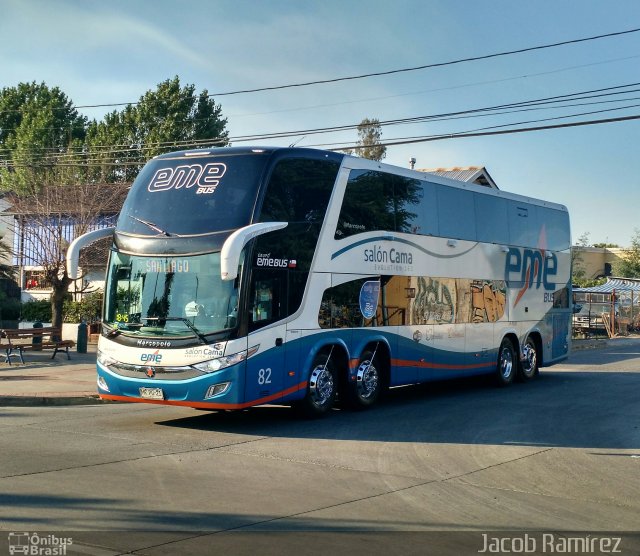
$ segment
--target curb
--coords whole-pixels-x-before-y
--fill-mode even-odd
[[[571,353],[577,351],[606,348],[609,344],[609,339],[602,339],[598,340],[572,340],[571,349]]]
[[[110,400],[101,400],[98,395],[93,393],[79,393],[75,395],[35,395],[29,396],[25,395],[17,396],[0,396],[0,407],[26,407],[49,406],[95,405],[117,403]]]

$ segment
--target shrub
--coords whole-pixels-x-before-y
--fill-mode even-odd
[[[63,307],[63,322],[70,323],[79,323],[83,321],[88,322],[94,322],[100,319],[102,307],[103,291],[96,291],[84,296],[81,302],[77,302],[66,300]]]
[[[47,322],[51,322],[52,318],[51,303],[49,300],[37,300],[33,301],[29,301],[21,305],[21,319],[25,321],[36,322],[34,321]]]

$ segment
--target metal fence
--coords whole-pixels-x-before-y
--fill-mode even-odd
[[[637,291],[629,290],[621,290],[608,293],[581,292],[577,290],[574,294],[574,306],[576,310],[573,316],[573,337],[607,336],[611,337],[640,332],[640,295]]]

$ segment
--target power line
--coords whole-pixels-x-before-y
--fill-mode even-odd
[[[206,95],[207,98],[253,93],[294,88],[356,80],[423,70],[501,57],[563,46],[625,35],[640,32],[640,27],[627,30],[614,32],[569,40],[500,52],[471,57],[462,58],[448,61],[390,70],[362,74],[296,83],[222,92],[218,92]],[[140,101],[132,102],[106,103],[74,106],[75,109],[88,108],[105,108],[140,104]],[[199,98],[203,95],[191,95],[192,99]]]
[[[125,157],[132,154],[136,155],[148,151],[167,148],[189,148],[234,142],[244,142],[286,138],[304,135],[315,135],[356,129],[359,124],[350,124],[341,126],[256,134],[223,138],[206,138],[198,140],[175,140],[142,144],[98,145],[80,145],[77,150],[67,150],[60,152],[60,147],[51,147],[31,150],[32,156],[46,156],[49,163],[66,160],[71,162],[75,159],[84,164],[94,161],[99,164],[105,164],[104,156]],[[460,111],[384,121],[380,122],[380,126],[411,124],[501,115],[527,111],[553,109],[616,102],[627,102],[638,99],[630,98],[594,102],[566,104],[577,100],[589,99],[636,92],[640,89],[627,89],[640,84],[640,82],[603,88],[486,107],[476,108]],[[559,118],[574,117],[587,114],[583,113],[557,117]],[[10,165],[15,163],[9,159],[0,160]],[[627,105],[615,110],[626,109],[636,107]]]
[[[640,119],[640,114],[630,116],[568,123],[493,131],[480,131],[460,132],[388,141],[379,143],[379,146],[388,147],[402,145],[436,141],[450,139],[478,137],[542,131],[575,127],[597,125],[636,120]],[[142,166],[146,160],[139,161],[98,163],[92,164],[60,163],[56,166],[81,168],[86,169],[103,166],[116,167],[123,167]],[[22,164],[11,164],[11,168],[33,168],[46,167],[47,164],[38,163]],[[326,149],[333,151],[343,151],[353,148],[353,144],[343,145]],[[315,147],[322,145],[309,145]]]
[[[419,95],[429,93],[446,91],[499,83],[555,74],[573,70],[596,66],[620,61],[624,61],[640,57],[640,55],[633,55],[584,64],[564,67],[546,71],[496,79],[480,81],[430,89],[376,97],[372,97],[349,100],[340,102],[290,108],[261,112],[238,114],[229,114],[227,118],[240,118],[312,110],[319,108],[325,108],[374,101],[386,100],[395,98]]]
[[[500,135],[531,132],[574,127],[596,125],[635,120],[640,119],[640,115],[633,115],[624,117],[585,121],[551,125],[547,126],[540,126],[507,130],[480,132],[457,133],[404,140],[380,143],[377,145],[386,147],[434,141],[449,139],[475,137]],[[342,151],[351,148],[349,145],[327,149],[333,151]]]

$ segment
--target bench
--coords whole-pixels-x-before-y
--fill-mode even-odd
[[[56,327],[45,327],[41,328],[7,329],[0,330],[0,348],[4,353],[5,361],[11,365],[11,357],[19,357],[24,365],[24,351],[40,351],[46,349],[54,349],[51,359],[54,359],[58,352],[65,352],[70,361],[69,348],[75,346],[75,342],[68,340],[62,340],[61,333],[61,329]]]

